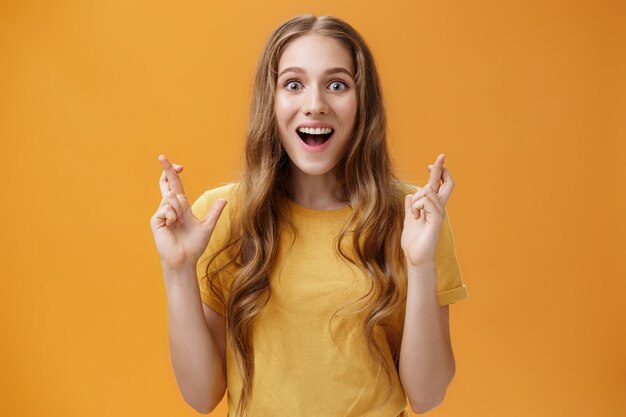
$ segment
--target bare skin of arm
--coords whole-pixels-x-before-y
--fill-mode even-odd
[[[442,403],[448,386],[452,380],[455,372],[455,364],[451,344],[449,326],[449,309],[447,305],[443,306],[438,305],[436,281],[437,275],[434,265],[417,268],[412,268],[408,270],[409,280],[407,299],[407,304],[399,364],[399,374],[406,394],[414,412],[419,413],[425,413]]]
[[[219,404],[226,390],[224,318],[204,305],[201,301],[194,268],[186,271],[169,271],[164,273],[167,292],[170,357],[177,383],[185,401],[200,413],[209,413]]]

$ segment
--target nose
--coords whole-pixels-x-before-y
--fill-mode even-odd
[[[324,95],[318,88],[311,88],[306,91],[302,110],[305,115],[310,116],[315,116],[320,114],[324,114],[324,115],[328,113],[328,104]]]

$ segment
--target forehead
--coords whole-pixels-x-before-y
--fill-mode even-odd
[[[279,60],[278,69],[279,74],[284,69],[290,67],[300,67],[309,72],[325,71],[327,68],[338,67],[344,67],[354,74],[352,58],[349,50],[344,44],[337,40],[327,36],[313,34],[309,34],[297,38],[288,43]]]

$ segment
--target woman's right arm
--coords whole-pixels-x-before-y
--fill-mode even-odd
[[[196,264],[206,249],[216,223],[226,203],[224,199],[218,199],[210,209],[205,219],[199,219],[195,217],[184,191],[178,172],[182,171],[182,167],[173,165],[163,156],[159,156],[163,171],[159,182],[162,196],[160,206],[150,220],[150,224],[161,260],[167,297],[168,311],[168,323],[171,361],[179,388],[186,402],[199,412],[206,413],[211,412],[221,400],[226,390],[225,360],[223,351],[224,335],[218,336],[224,329],[223,321],[205,319],[196,273]]]
[[[168,312],[168,323],[171,361],[174,371],[177,383],[185,401],[200,413],[207,413],[213,410],[221,400],[226,390],[226,379],[223,358],[216,339],[211,333],[204,314],[194,267],[181,270],[164,270],[164,276],[167,296]]]

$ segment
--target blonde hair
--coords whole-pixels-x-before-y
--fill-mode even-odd
[[[214,293],[221,298],[213,282],[220,272],[233,265],[239,270],[232,282],[229,299],[225,302],[228,339],[236,358],[243,385],[236,416],[245,416],[250,404],[254,371],[254,352],[252,344],[253,322],[271,297],[270,275],[278,254],[279,238],[279,222],[284,221],[295,230],[283,205],[277,203],[283,198],[289,198],[288,177],[288,157],[279,140],[274,109],[278,63],[284,49],[292,40],[310,33],[327,36],[342,42],[351,52],[355,70],[354,80],[358,104],[353,137],[347,150],[337,166],[337,179],[345,191],[352,213],[335,242],[335,248],[342,258],[361,269],[372,285],[363,299],[367,299],[364,332],[370,353],[390,380],[385,402],[392,393],[394,369],[387,363],[384,348],[375,338],[376,325],[384,326],[401,312],[406,298],[405,258],[400,246],[400,237],[404,215],[403,196],[413,189],[395,177],[386,139],[387,124],[381,88],[373,57],[363,38],[349,24],[335,17],[304,15],[290,19],[275,29],[266,43],[258,62],[254,82],[242,177],[231,205],[230,231],[226,244],[211,257],[205,274]],[[227,251],[229,261],[217,268],[209,268],[222,251]],[[399,357],[399,346],[392,346],[392,358],[397,367]],[[351,254],[342,247],[344,239],[352,244]],[[237,204],[243,197],[246,204]]]

